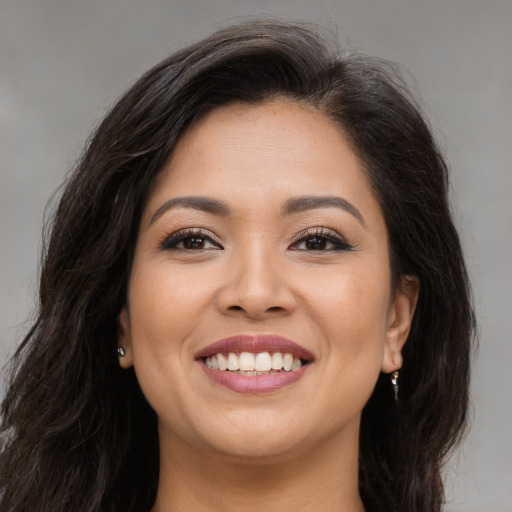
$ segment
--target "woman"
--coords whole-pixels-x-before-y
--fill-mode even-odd
[[[3,404],[3,430],[7,438],[1,461],[1,511],[143,511],[252,509],[439,512],[444,499],[440,470],[450,450],[460,441],[466,426],[470,349],[474,323],[465,266],[447,200],[447,170],[426,123],[391,66],[359,55],[337,55],[314,31],[286,24],[258,22],[232,27],[179,52],[151,69],[119,100],[97,130],[65,188],[54,218],[41,276],[39,317],[14,358],[11,383]]]

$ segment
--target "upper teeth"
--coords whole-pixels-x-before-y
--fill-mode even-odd
[[[267,372],[272,370],[279,371],[282,369],[286,371],[296,370],[302,366],[301,358],[295,357],[290,353],[273,352],[272,356],[269,352],[252,353],[248,352],[235,353],[231,352],[228,355],[220,353],[207,357],[205,361],[206,366],[213,369],[235,371],[246,371]]]

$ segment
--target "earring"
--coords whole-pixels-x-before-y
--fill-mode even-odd
[[[398,383],[399,373],[398,371],[394,371],[391,375],[391,382],[393,387],[394,393],[395,401],[398,401]]]
[[[119,357],[124,357],[126,355],[126,351],[124,347],[122,346],[121,346],[117,348],[117,352]]]

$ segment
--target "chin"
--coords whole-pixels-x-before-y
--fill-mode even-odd
[[[202,447],[216,456],[220,456],[235,462],[259,465],[270,463],[283,462],[311,453],[330,438],[337,437],[344,432],[354,432],[358,430],[359,424],[359,415],[352,419],[347,419],[346,424],[315,424],[308,422],[304,413],[296,414],[291,418],[278,414],[273,411],[261,412],[235,411],[223,417],[223,421],[216,424],[212,422],[207,425],[204,421],[199,426],[198,436],[201,440]]]
[[[227,412],[220,417],[213,417],[208,422],[204,416],[195,420],[196,428],[189,429],[185,434],[190,444],[203,453],[209,452],[213,455],[248,463],[264,463],[271,460],[286,459],[288,455],[296,454],[306,447],[306,442],[314,437],[311,431],[313,427],[297,420],[297,416],[293,417],[293,421],[274,411],[261,411],[240,410]]]
[[[219,441],[211,444],[218,454],[234,462],[249,465],[259,465],[274,464],[280,461],[285,461],[297,456],[305,447],[303,441],[292,439],[284,431],[281,436],[273,434],[271,437],[248,435],[243,435],[234,439]]]

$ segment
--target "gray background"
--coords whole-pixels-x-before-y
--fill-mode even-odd
[[[307,19],[337,32],[341,43],[404,63],[420,88],[427,112],[450,161],[453,173],[454,206],[474,284],[481,332],[481,344],[473,381],[474,425],[471,435],[450,463],[447,495],[449,512],[512,512],[512,399],[512,321],[512,212],[510,196],[512,192],[512,2],[505,0],[337,0],[224,0],[220,1],[108,0],[0,0],[0,364],[7,360],[28,325],[27,318],[32,310],[36,289],[43,212],[48,198],[78,155],[88,135],[111,103],[146,69],[176,49],[240,17],[274,15],[290,19]]]

